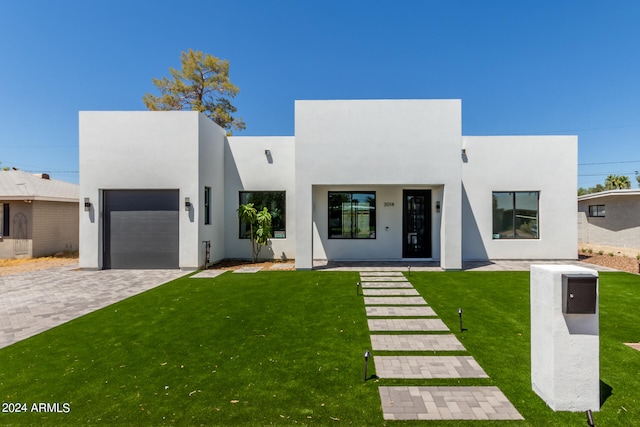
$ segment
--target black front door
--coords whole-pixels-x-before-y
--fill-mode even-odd
[[[403,190],[403,258],[431,258],[431,190]]]

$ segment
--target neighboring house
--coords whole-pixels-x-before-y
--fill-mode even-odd
[[[79,185],[52,179],[46,174],[35,175],[20,170],[0,171],[0,258],[15,258],[49,256],[64,251],[77,251],[79,242],[79,226],[78,203]]]
[[[205,241],[211,242],[211,262],[225,258],[251,258],[250,243],[236,213],[239,203],[252,202],[274,212],[274,237],[262,256],[295,259],[297,269],[311,269],[315,260],[436,260],[443,269],[461,269],[463,260],[520,259],[576,259],[575,189],[577,185],[577,138],[573,136],[462,136],[461,100],[350,100],[342,101],[295,101],[295,137],[226,137],[225,131],[197,112],[80,112],[80,198],[89,208],[80,216],[81,267],[88,269],[115,268],[197,268],[204,264]]]
[[[578,198],[579,243],[586,243],[617,247],[640,248],[640,189],[625,189],[623,190],[613,190],[584,195]]]

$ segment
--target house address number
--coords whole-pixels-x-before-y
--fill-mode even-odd
[[[394,202],[384,202],[384,206],[386,207],[390,207],[394,206]]]

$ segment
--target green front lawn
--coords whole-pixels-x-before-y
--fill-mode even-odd
[[[81,425],[92,424],[245,426],[268,425],[304,425],[403,426],[424,425],[424,422],[384,422],[377,386],[397,384],[457,384],[456,380],[405,382],[397,380],[362,381],[363,351],[371,347],[362,297],[354,295],[358,273],[311,272],[261,272],[254,274],[225,274],[213,279],[182,278],[66,324],[0,351],[0,400],[6,410],[9,403],[26,403],[27,413],[0,413],[0,425]],[[462,384],[497,385],[527,420],[523,422],[429,422],[432,426],[509,425],[529,426],[566,425],[586,426],[585,414],[554,413],[531,391],[529,367],[529,273],[411,273],[412,282],[488,373],[491,379],[463,380]],[[601,376],[607,396],[601,412],[593,414],[597,425],[631,425],[640,418],[639,353],[623,345],[622,341],[640,341],[637,308],[640,304],[640,277],[628,274],[601,274]],[[48,409],[70,412],[31,412],[34,403],[49,403]],[[458,307],[463,308],[465,333],[458,333]],[[370,362],[370,373],[376,372]]]

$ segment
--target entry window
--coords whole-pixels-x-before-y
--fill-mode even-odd
[[[286,192],[282,191],[256,191],[252,192],[239,192],[239,204],[253,203],[255,209],[260,211],[265,207],[268,209],[272,217],[272,238],[286,238]],[[240,222],[239,238],[246,239],[250,239],[250,229],[247,223]]]
[[[204,224],[207,225],[211,224],[211,188],[209,187],[205,187],[204,190]]]
[[[9,236],[9,227],[10,219],[9,208],[9,204],[5,203],[0,203],[0,237],[4,237]]]
[[[329,238],[334,239],[375,239],[376,235],[376,192],[329,192]]]
[[[539,192],[493,192],[493,239],[539,239]]]
[[[605,205],[589,205],[588,209],[589,215],[589,217],[605,217]]]

